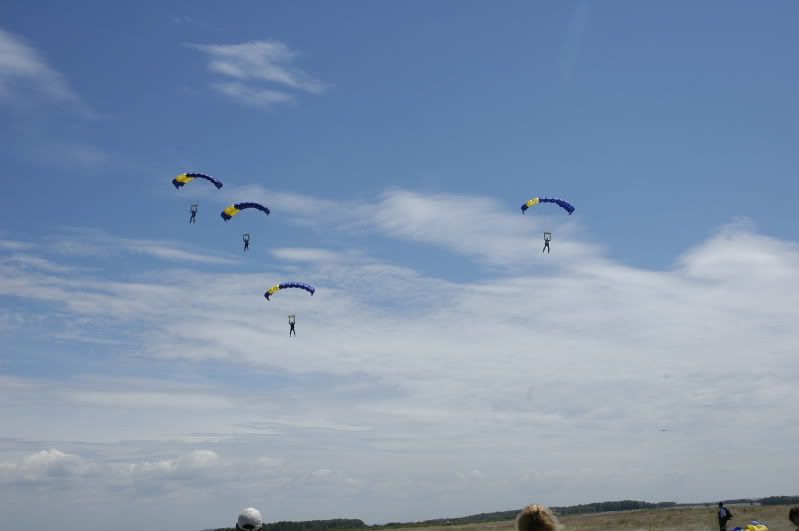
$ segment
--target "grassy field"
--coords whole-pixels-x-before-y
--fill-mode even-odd
[[[559,517],[565,527],[565,531],[588,531],[592,530],[615,531],[718,531],[718,526],[715,514],[716,506],[696,507],[642,510]],[[794,531],[795,527],[789,522],[787,517],[790,506],[751,506],[747,505],[739,506],[732,505],[728,507],[735,516],[728,524],[728,531],[738,525],[742,527],[753,520],[759,520],[768,525],[769,531]],[[407,531],[514,531],[514,521],[506,521],[481,524],[412,528]]]

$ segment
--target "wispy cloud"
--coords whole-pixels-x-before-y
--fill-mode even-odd
[[[268,108],[275,104],[293,101],[297,92],[319,94],[325,90],[326,85],[293,65],[299,53],[289,49],[284,43],[273,41],[252,41],[247,43],[226,45],[212,44],[187,44],[187,46],[205,53],[209,56],[209,70],[229,80],[224,82],[214,82],[211,86],[216,90],[236,100],[249,105]]]
[[[8,256],[4,256],[0,255],[0,264],[14,264],[26,269],[54,272],[66,272],[72,270],[72,267],[57,263],[41,257],[30,254],[20,253],[16,253]]]
[[[35,95],[56,102],[73,104],[75,108],[88,115],[93,114],[69,85],[64,75],[48,64],[46,60],[40,52],[30,45],[22,38],[0,28],[0,102],[9,105],[17,105],[23,103],[31,103],[30,96]]]
[[[0,250],[21,250],[30,249],[35,246],[29,243],[10,240],[0,240]]]
[[[191,16],[187,15],[181,15],[183,16],[178,16],[172,17],[172,21],[176,24],[180,25],[187,24],[193,24],[194,20]]]
[[[73,166],[82,169],[98,169],[110,164],[111,158],[108,153],[91,144],[69,140],[55,140],[57,141],[41,142],[28,149],[30,159],[38,164],[42,164],[53,167]]]
[[[141,254],[168,261],[189,262],[201,264],[235,264],[235,260],[221,256],[210,255],[188,249],[181,242],[115,237],[98,230],[74,229],[71,233],[54,239],[49,247],[65,254],[90,256],[114,254]]]

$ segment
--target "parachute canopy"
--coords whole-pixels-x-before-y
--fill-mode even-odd
[[[196,178],[199,178],[207,180],[216,186],[217,189],[221,189],[224,184],[220,181],[207,175],[199,173],[184,173],[177,176],[172,182],[176,189],[179,189]]]
[[[531,207],[540,203],[552,203],[556,204],[567,211],[570,216],[575,209],[572,205],[562,199],[545,197],[536,197],[529,200],[521,206],[522,214],[526,213],[526,210]]]
[[[267,215],[270,215],[270,210],[266,207],[257,203],[246,202],[244,203],[238,203],[231,205],[227,207],[221,212],[221,216],[226,222],[236,215],[242,210],[252,208],[254,208],[263,212]]]
[[[299,282],[284,282],[276,285],[270,288],[265,292],[264,297],[268,300],[270,300],[270,297],[279,291],[283,289],[292,288],[298,288],[307,291],[312,295],[314,294],[315,288],[311,285]]]

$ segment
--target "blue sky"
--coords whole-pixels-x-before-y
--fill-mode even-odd
[[[377,523],[505,509],[536,502],[562,505],[614,498],[688,501],[785,493],[799,470],[780,461],[790,455],[790,375],[795,375],[799,231],[794,207],[799,167],[795,3],[483,2],[183,3],[137,4],[18,2],[0,5],[0,269],[0,384],[5,438],[0,441],[0,478],[14,493],[0,508],[19,524],[52,488],[63,494],[64,529],[94,529],[80,503],[94,497],[112,508],[141,507],[130,527],[195,529],[228,524],[242,505],[259,506],[268,521],[353,516]],[[291,293],[267,303],[261,293],[283,279],[311,282],[319,289],[312,299]],[[549,204],[520,215],[520,203],[537,195],[563,197],[577,206],[573,217]],[[197,180],[177,192],[169,181],[184,170],[209,173],[226,183],[220,191]],[[262,201],[273,215],[246,212],[225,224],[218,215],[225,205],[242,201]],[[729,486],[748,473],[770,479],[743,489]],[[298,338],[288,341],[285,316],[298,313]],[[552,255],[540,255],[544,230],[553,232]],[[747,423],[717,425],[719,409]],[[187,224],[190,203],[201,205],[197,225]],[[252,252],[241,253],[241,233],[252,233]],[[743,434],[764,433],[757,446]]]

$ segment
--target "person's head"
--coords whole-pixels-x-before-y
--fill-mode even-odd
[[[242,510],[238,517],[236,528],[237,531],[259,531],[262,527],[262,517],[260,512],[253,508],[247,508]]]
[[[723,507],[724,504],[721,500],[718,504],[719,507]]]
[[[789,519],[792,523],[798,527],[799,527],[799,506],[795,506],[790,509],[789,514]]]
[[[529,505],[523,509],[518,515],[516,519],[516,531],[561,531],[563,528],[556,517],[548,507],[541,505]]]

